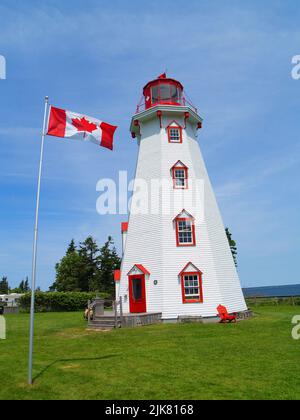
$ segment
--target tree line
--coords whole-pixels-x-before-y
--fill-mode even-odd
[[[114,295],[115,286],[114,281],[114,270],[119,269],[121,264],[121,259],[118,255],[111,235],[102,247],[99,247],[96,241],[92,236],[88,236],[85,241],[81,242],[77,245],[73,238],[67,248],[65,256],[55,265],[56,274],[55,281],[49,289],[50,292],[104,292],[110,295]],[[28,277],[20,283],[19,287],[12,289],[9,287],[9,283],[7,277],[2,277],[0,284],[0,294],[17,293],[26,293],[30,291]],[[228,228],[226,228],[226,234],[232,254],[235,265],[237,266],[237,247]]]
[[[99,247],[95,239],[90,235],[85,241],[81,242],[77,245],[73,239],[68,246],[64,257],[55,266],[56,273],[55,280],[49,289],[50,292],[104,292],[110,295],[114,294],[115,287],[114,282],[114,270],[119,269],[121,264],[121,260],[117,253],[112,237],[109,236],[103,247]],[[19,293],[29,293],[30,289],[28,277],[20,283],[18,287],[13,289],[9,287],[8,277],[3,277],[0,281],[0,294]],[[37,292],[41,289],[37,287]]]
[[[14,288],[10,288],[8,280],[9,279],[5,276],[4,275],[0,281],[0,294],[18,293],[23,294],[21,293],[26,293],[30,291],[29,282],[28,278],[27,276],[25,280],[22,280],[18,287]]]
[[[50,291],[65,292],[77,291],[78,292],[105,292],[113,295],[115,290],[114,279],[114,270],[119,269],[121,264],[121,260],[117,253],[112,237],[109,236],[107,240],[103,246],[99,248],[94,238],[90,235],[86,240],[76,245],[73,239],[67,249],[66,254],[56,266],[56,278],[54,284],[50,287]]]

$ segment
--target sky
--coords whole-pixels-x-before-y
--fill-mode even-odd
[[[131,1],[112,0],[34,1],[0,0],[0,54],[7,59],[7,80],[0,80],[0,276],[6,275],[12,287],[17,286],[25,276],[31,276],[31,263],[36,187],[44,98],[48,94],[53,105],[90,115],[119,126],[115,139],[115,152],[98,148],[91,144],[70,142],[50,137],[46,138],[41,200],[37,284],[46,291],[55,279],[55,265],[62,257],[70,240],[74,238],[78,242],[92,234],[101,245],[111,234],[120,253],[120,221],[127,221],[124,215],[99,215],[96,211],[97,181],[102,178],[118,179],[119,170],[127,170],[129,179],[134,176],[138,148],[129,131],[130,120],[140,99],[143,86],[167,69],[168,75],[182,82],[204,121],[199,142],[226,226],[230,228],[238,247],[238,271],[243,287],[300,283],[298,266],[300,238],[300,197],[299,178],[300,148],[300,81],[292,78],[292,57],[300,53],[300,4],[298,0],[245,0],[241,1],[193,0],[186,2],[173,0]]]

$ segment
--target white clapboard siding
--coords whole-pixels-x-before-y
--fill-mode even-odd
[[[143,120],[142,114],[134,117],[139,120],[141,136],[138,140],[139,148],[136,178],[145,180],[150,191],[151,179],[171,180],[170,170],[178,160],[188,167],[189,182],[202,180],[204,187],[204,193],[197,203],[193,203],[191,190],[172,190],[174,204],[169,215],[162,215],[161,208],[166,206],[168,198],[161,190],[153,199],[152,205],[160,210],[158,214],[130,214],[128,230],[122,263],[120,284],[117,289],[118,296],[123,297],[125,313],[129,311],[128,273],[135,264],[142,264],[151,274],[146,279],[146,292],[147,312],[162,312],[162,318],[166,320],[176,319],[180,316],[199,316],[208,317],[217,315],[217,305],[224,304],[230,312],[243,311],[247,309],[236,270],[228,243],[224,227],[215,197],[200,150],[197,137],[197,127],[195,123],[187,121],[187,125],[183,132],[183,140],[182,144],[168,143],[166,127],[175,119],[183,128],[185,124],[182,111],[174,114],[174,106],[170,115],[164,106],[162,122],[163,128],[160,128],[160,124],[155,112]],[[175,227],[172,220],[183,210],[180,198],[183,193],[185,210],[194,216],[192,209],[194,205],[203,210],[203,216],[195,219],[196,247],[177,247]],[[203,272],[203,303],[183,303],[179,274],[190,261]]]

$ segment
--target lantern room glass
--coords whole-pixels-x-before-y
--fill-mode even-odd
[[[182,91],[176,86],[174,84],[162,83],[151,87],[151,99],[152,105],[159,103],[181,104],[182,95]]]

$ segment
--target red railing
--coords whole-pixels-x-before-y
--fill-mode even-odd
[[[152,104],[149,108],[149,105],[146,109],[146,105],[144,97],[143,96],[140,102],[137,106],[136,110],[136,114],[137,114],[151,108],[152,107],[159,105],[188,106],[196,113],[197,113],[197,109],[184,95],[180,101],[180,102],[175,103],[170,100],[171,101],[164,100],[156,102],[158,103]]]

